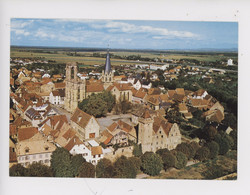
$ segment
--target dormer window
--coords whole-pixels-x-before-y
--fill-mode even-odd
[[[49,147],[47,146],[45,146],[45,151],[48,151]]]
[[[29,147],[25,148],[25,153],[28,153],[29,152],[29,148],[27,148]]]

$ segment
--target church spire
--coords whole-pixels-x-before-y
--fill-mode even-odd
[[[111,67],[110,58],[109,49],[108,47],[107,53],[105,65],[104,73],[105,73],[109,74],[111,71]]]

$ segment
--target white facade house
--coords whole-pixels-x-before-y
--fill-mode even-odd
[[[51,92],[49,97],[49,101],[51,104],[60,105],[64,105],[65,91],[64,89],[58,89],[60,90],[56,90]]]
[[[233,60],[232,59],[228,59],[227,65],[229,66],[233,65]]]
[[[50,78],[51,76],[47,73],[46,73],[41,77],[44,78]]]
[[[141,82],[139,81],[141,80],[137,80],[134,84],[133,82],[133,87],[137,90],[139,90],[142,86]]]
[[[153,70],[158,70],[159,69],[164,71],[165,70],[169,67],[169,64],[161,65],[156,65],[152,64],[154,65],[150,65],[150,69]]]

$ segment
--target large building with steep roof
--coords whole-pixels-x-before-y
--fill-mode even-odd
[[[87,139],[91,139],[99,137],[100,126],[95,117],[88,114],[82,111],[78,108],[77,108],[73,114],[71,118],[71,125],[77,133],[78,137],[82,139],[83,140]]]
[[[138,144],[141,144],[142,148],[142,152],[144,153],[148,151],[156,152],[159,148],[160,149],[166,148],[170,150],[175,149],[177,145],[181,143],[181,134],[178,125],[175,123],[173,124],[169,122],[164,118],[158,115],[154,115],[150,114],[149,110],[146,109],[143,114],[139,117],[138,124],[139,122],[138,139]]]

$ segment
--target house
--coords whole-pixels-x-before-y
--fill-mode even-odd
[[[221,123],[221,122],[224,118],[224,107],[217,101],[207,112],[203,113],[203,115],[206,119],[207,121]]]
[[[160,108],[160,104],[159,95],[148,95],[147,97],[147,101],[146,99],[148,105],[152,108],[151,109],[155,110],[159,110]]]
[[[196,91],[193,95],[193,99],[203,99],[208,95],[207,91],[203,89],[200,89]]]
[[[97,165],[99,160],[101,160],[104,156],[103,152],[103,148],[100,146],[93,146],[95,147],[91,147],[91,152],[92,158],[91,162],[93,165]]]
[[[16,146],[12,139],[9,138],[9,167],[11,167],[16,164],[17,164],[16,148]]]
[[[42,136],[37,130],[35,131],[29,132],[28,128],[24,131],[20,131],[18,137],[19,141],[16,145],[16,151],[17,159],[18,163],[26,167],[35,162],[38,162],[48,166],[50,166],[50,162],[52,153],[56,148],[57,147],[53,144],[47,141],[45,137]]]
[[[137,137],[135,128],[127,123],[121,120],[117,121],[119,122],[115,122],[110,125],[102,134],[102,139],[101,137],[100,141],[109,146],[117,144],[120,145],[128,145],[128,140],[132,141],[136,143]]]
[[[163,117],[155,115],[156,116],[151,116],[149,110],[146,109],[142,116],[139,118],[138,143],[139,144],[141,144],[142,148],[142,152],[144,153],[148,151],[156,152],[159,148],[160,149],[166,148],[170,150],[175,149],[177,145],[181,143],[181,134],[178,126],[175,122],[174,124],[170,123]]]
[[[133,103],[137,103],[141,104],[145,102],[146,100],[147,92],[142,88],[138,90],[138,91],[134,89],[134,90],[131,91],[133,92],[132,101]]]
[[[57,89],[59,90],[55,90],[51,92],[49,97],[49,101],[51,104],[60,105],[64,105],[65,93],[65,89]]]
[[[84,140],[86,139],[95,138],[99,137],[100,126],[95,117],[88,114],[82,111],[78,108],[76,108],[71,118],[70,123],[73,128],[77,133],[78,137]]]
[[[188,109],[186,105],[187,104],[181,103],[178,105],[179,111],[179,112],[183,114],[188,113]]]
[[[140,80],[139,79],[135,79],[133,84],[133,88],[136,88],[134,89],[139,90],[142,86],[142,84]]]
[[[114,96],[115,94],[116,100],[117,102],[126,100],[131,102],[132,100],[132,86],[129,84],[118,83],[114,83],[114,84],[109,86],[107,89],[107,91],[110,91]]]
[[[33,108],[29,108],[25,113],[25,114],[24,118],[28,121],[32,123],[32,126],[37,127],[39,126],[37,125],[41,123],[43,118],[42,117],[40,113],[36,110]]]
[[[87,147],[78,137],[74,136],[75,137],[72,137],[68,143],[64,148],[66,149],[73,155],[81,154],[84,159],[85,159],[87,163],[88,162],[92,163],[92,157],[91,148]]]

